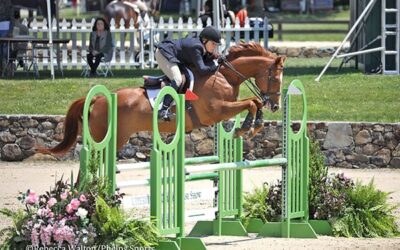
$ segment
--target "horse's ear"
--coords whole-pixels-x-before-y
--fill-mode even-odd
[[[279,66],[277,65],[281,66],[283,65],[285,60],[286,60],[286,56],[280,56],[276,58],[275,61],[275,65]]]

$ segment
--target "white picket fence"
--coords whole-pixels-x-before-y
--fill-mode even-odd
[[[194,22],[190,17],[185,24],[181,17],[176,24],[171,17],[166,22],[162,17],[157,24],[152,17],[145,16],[144,18],[139,18],[139,27],[135,29],[133,20],[130,21],[129,28],[125,28],[125,23],[122,19],[118,28],[117,28],[114,20],[111,20],[110,27],[114,41],[115,49],[113,58],[111,64],[113,68],[153,68],[157,65],[154,56],[155,45],[164,39],[174,39],[184,37],[194,32],[197,33],[203,29],[200,19]],[[88,21],[84,19],[77,21],[74,19],[68,23],[64,18],[59,24],[60,38],[70,39],[69,43],[60,46],[60,61],[63,68],[80,68],[86,64],[82,57],[87,54],[89,44],[90,34],[95,19]],[[260,19],[255,20],[253,27],[251,27],[249,19],[246,19],[245,26],[240,28],[238,19],[232,26],[228,19],[224,28],[220,28],[223,34],[223,44],[218,48],[222,51],[241,41],[247,42],[252,41],[259,42],[268,48],[268,18]],[[30,35],[41,38],[48,38],[48,30],[46,18],[40,22],[35,19],[30,23],[29,27]],[[43,50],[43,57],[39,57],[38,62],[39,68],[47,68],[49,64],[48,51]],[[52,23],[53,38],[56,36],[56,21],[54,19]],[[209,19],[207,24],[211,24],[211,19]]]

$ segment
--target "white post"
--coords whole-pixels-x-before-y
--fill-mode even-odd
[[[360,16],[358,18],[356,22],[347,34],[327,64],[319,75],[315,80],[315,81],[319,82],[322,76],[326,71],[332,62],[337,56],[343,46],[357,27],[359,23],[363,20],[363,19],[367,12],[368,14],[369,9],[371,9],[376,2],[376,0],[371,0]]]
[[[54,74],[53,56],[53,47],[52,30],[52,22],[51,13],[50,0],[47,0],[47,5],[48,21],[49,39],[49,44],[50,62],[51,76],[53,81],[55,79]]]
[[[221,29],[220,18],[220,14],[219,16],[220,10],[220,3],[219,5],[220,0],[213,0],[213,26],[219,29],[220,27]]]

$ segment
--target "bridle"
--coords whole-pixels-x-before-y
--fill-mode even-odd
[[[265,106],[268,102],[271,106],[272,108],[273,103],[271,99],[271,96],[280,96],[281,92],[280,91],[272,92],[262,93],[259,87],[250,79],[246,77],[241,73],[235,69],[233,65],[224,57],[223,56],[223,61],[226,67],[233,71],[234,72],[240,77],[241,77],[243,81],[249,89]],[[277,67],[273,64],[267,69],[268,73],[268,81],[275,81],[275,79],[273,79],[272,72],[274,70],[282,70],[283,72],[284,67]],[[217,72],[219,71],[221,65],[219,65]]]

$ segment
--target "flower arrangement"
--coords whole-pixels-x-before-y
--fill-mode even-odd
[[[111,195],[108,179],[97,175],[101,161],[98,153],[91,151],[92,159],[88,164],[89,174],[79,184],[77,190],[72,183],[68,184],[63,178],[55,183],[55,187],[50,191],[38,196],[33,189],[20,194],[18,198],[25,208],[14,211],[7,209],[0,209],[0,213],[12,218],[13,225],[0,231],[0,238],[3,242],[0,249],[24,249],[28,246],[66,247],[70,249],[77,249],[86,246],[103,248],[105,246],[113,248],[142,247],[151,249],[157,245],[161,237],[157,228],[152,221],[133,219],[120,208],[124,194],[117,192]]]
[[[92,193],[80,193],[65,182],[58,180],[54,189],[43,195],[38,196],[34,190],[29,190],[25,193],[21,193],[18,198],[26,208],[20,213],[24,214],[23,218],[18,223],[15,232],[14,243],[21,246],[26,245],[39,246],[61,246],[66,243],[71,246],[86,245],[93,245],[97,235],[95,227],[90,221],[91,216],[95,213],[95,198]],[[2,209],[3,214],[9,214],[12,212]]]
[[[17,211],[12,211],[8,209],[1,209],[0,213],[7,215],[13,219],[14,225],[1,231],[0,236],[7,236],[0,249],[26,249],[26,245],[35,247],[42,246],[55,247],[68,246],[72,248],[87,246],[130,246],[151,247],[156,245],[159,239],[159,233],[153,224],[147,221],[135,220],[128,217],[120,207],[123,194],[108,195],[106,182],[98,178],[93,178],[83,191],[79,191],[61,179],[55,183],[55,187],[50,191],[38,196],[33,189],[20,194],[18,198],[25,208]]]

